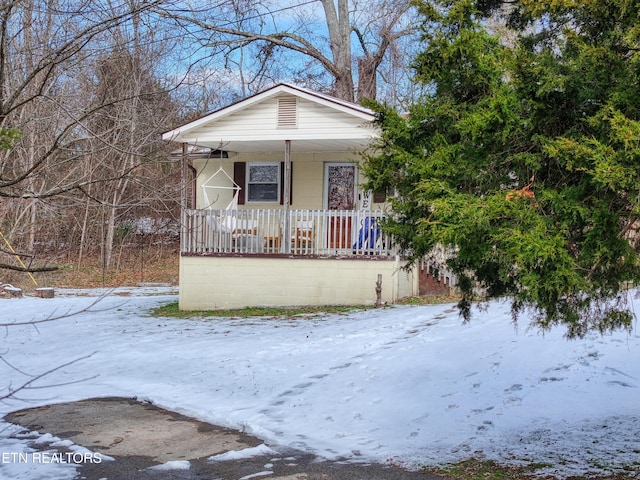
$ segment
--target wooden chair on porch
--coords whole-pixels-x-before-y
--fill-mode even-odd
[[[244,219],[236,219],[232,234],[232,242],[234,250],[247,251],[253,253],[261,253],[263,250],[263,244],[262,237],[258,237],[258,223],[256,220]]]
[[[292,250],[296,253],[307,253],[313,249],[314,235],[314,229],[315,225],[313,219],[308,221],[297,221],[295,227],[294,235],[292,237]]]

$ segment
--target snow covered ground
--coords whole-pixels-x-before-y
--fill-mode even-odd
[[[270,446],[291,446],[331,458],[346,457],[356,460],[392,461],[408,466],[448,462],[472,456],[511,462],[538,462],[553,465],[549,471],[562,476],[635,464],[640,460],[640,330],[603,336],[594,333],[582,340],[565,340],[562,329],[544,333],[511,323],[508,304],[493,302],[486,311],[477,311],[470,324],[463,324],[452,305],[394,307],[348,314],[284,319],[162,319],[150,317],[148,309],[177,299],[175,292],[157,288],[119,289],[92,306],[100,292],[58,291],[55,299],[32,298],[0,300],[0,323],[38,320],[90,307],[88,311],[60,320],[31,325],[12,326],[2,332],[0,355],[14,367],[0,362],[0,389],[16,388],[31,377],[71,361],[80,359],[36,381],[33,388],[19,392],[17,398],[0,403],[0,415],[26,407],[104,396],[135,397],[214,424],[241,429],[264,439]],[[74,468],[57,464],[27,466],[0,460],[0,478],[73,478]],[[28,451],[28,438],[8,438],[18,429],[0,421],[0,453]]]

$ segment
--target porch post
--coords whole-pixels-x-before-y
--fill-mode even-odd
[[[291,165],[291,140],[285,140],[284,163],[284,174],[283,178],[284,182],[284,186],[283,193],[284,197],[283,201],[284,209],[283,236],[281,246],[282,253],[290,253],[290,244],[289,240],[290,236],[290,214],[289,216],[290,209]]]
[[[183,142],[182,144],[181,167],[181,190],[180,203],[181,211],[184,212],[188,207],[188,144]]]
[[[188,144],[183,142],[182,145],[182,151],[180,167],[180,220],[181,218],[180,227],[180,251],[182,252],[186,250],[188,234],[189,235],[187,224],[187,215],[186,210],[188,206],[188,191],[187,187],[188,183]]]

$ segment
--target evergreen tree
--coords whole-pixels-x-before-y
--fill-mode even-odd
[[[429,87],[430,94],[412,108],[406,119],[385,106],[375,105],[382,134],[376,153],[365,158],[370,189],[393,189],[393,213],[385,227],[414,259],[423,256],[437,243],[454,248],[450,266],[459,276],[462,295],[460,309],[465,319],[471,318],[470,304],[480,290],[487,298],[510,297],[514,321],[524,309],[533,309],[536,324],[545,328],[565,323],[569,336],[581,336],[593,329],[602,331],[633,326],[625,287],[640,280],[638,257],[640,214],[640,1],[631,0],[558,0],[553,2],[481,0],[420,2],[425,49],[415,60],[416,80]],[[517,35],[516,41],[504,42],[488,26],[498,13]]]

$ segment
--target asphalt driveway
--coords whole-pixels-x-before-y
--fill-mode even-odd
[[[55,447],[59,452],[78,463],[78,478],[89,480],[107,479],[114,480],[214,479],[221,480],[259,479],[282,480],[440,480],[444,477],[409,471],[394,465],[386,465],[322,459],[311,454],[280,446],[265,445],[262,440],[244,433],[211,425],[134,399],[114,397],[93,399],[57,404],[17,411],[7,415],[4,420],[19,425],[29,432],[48,433],[63,440],[68,440],[93,452],[101,461],[70,454],[67,447]],[[51,450],[53,446],[34,443],[33,448]]]

